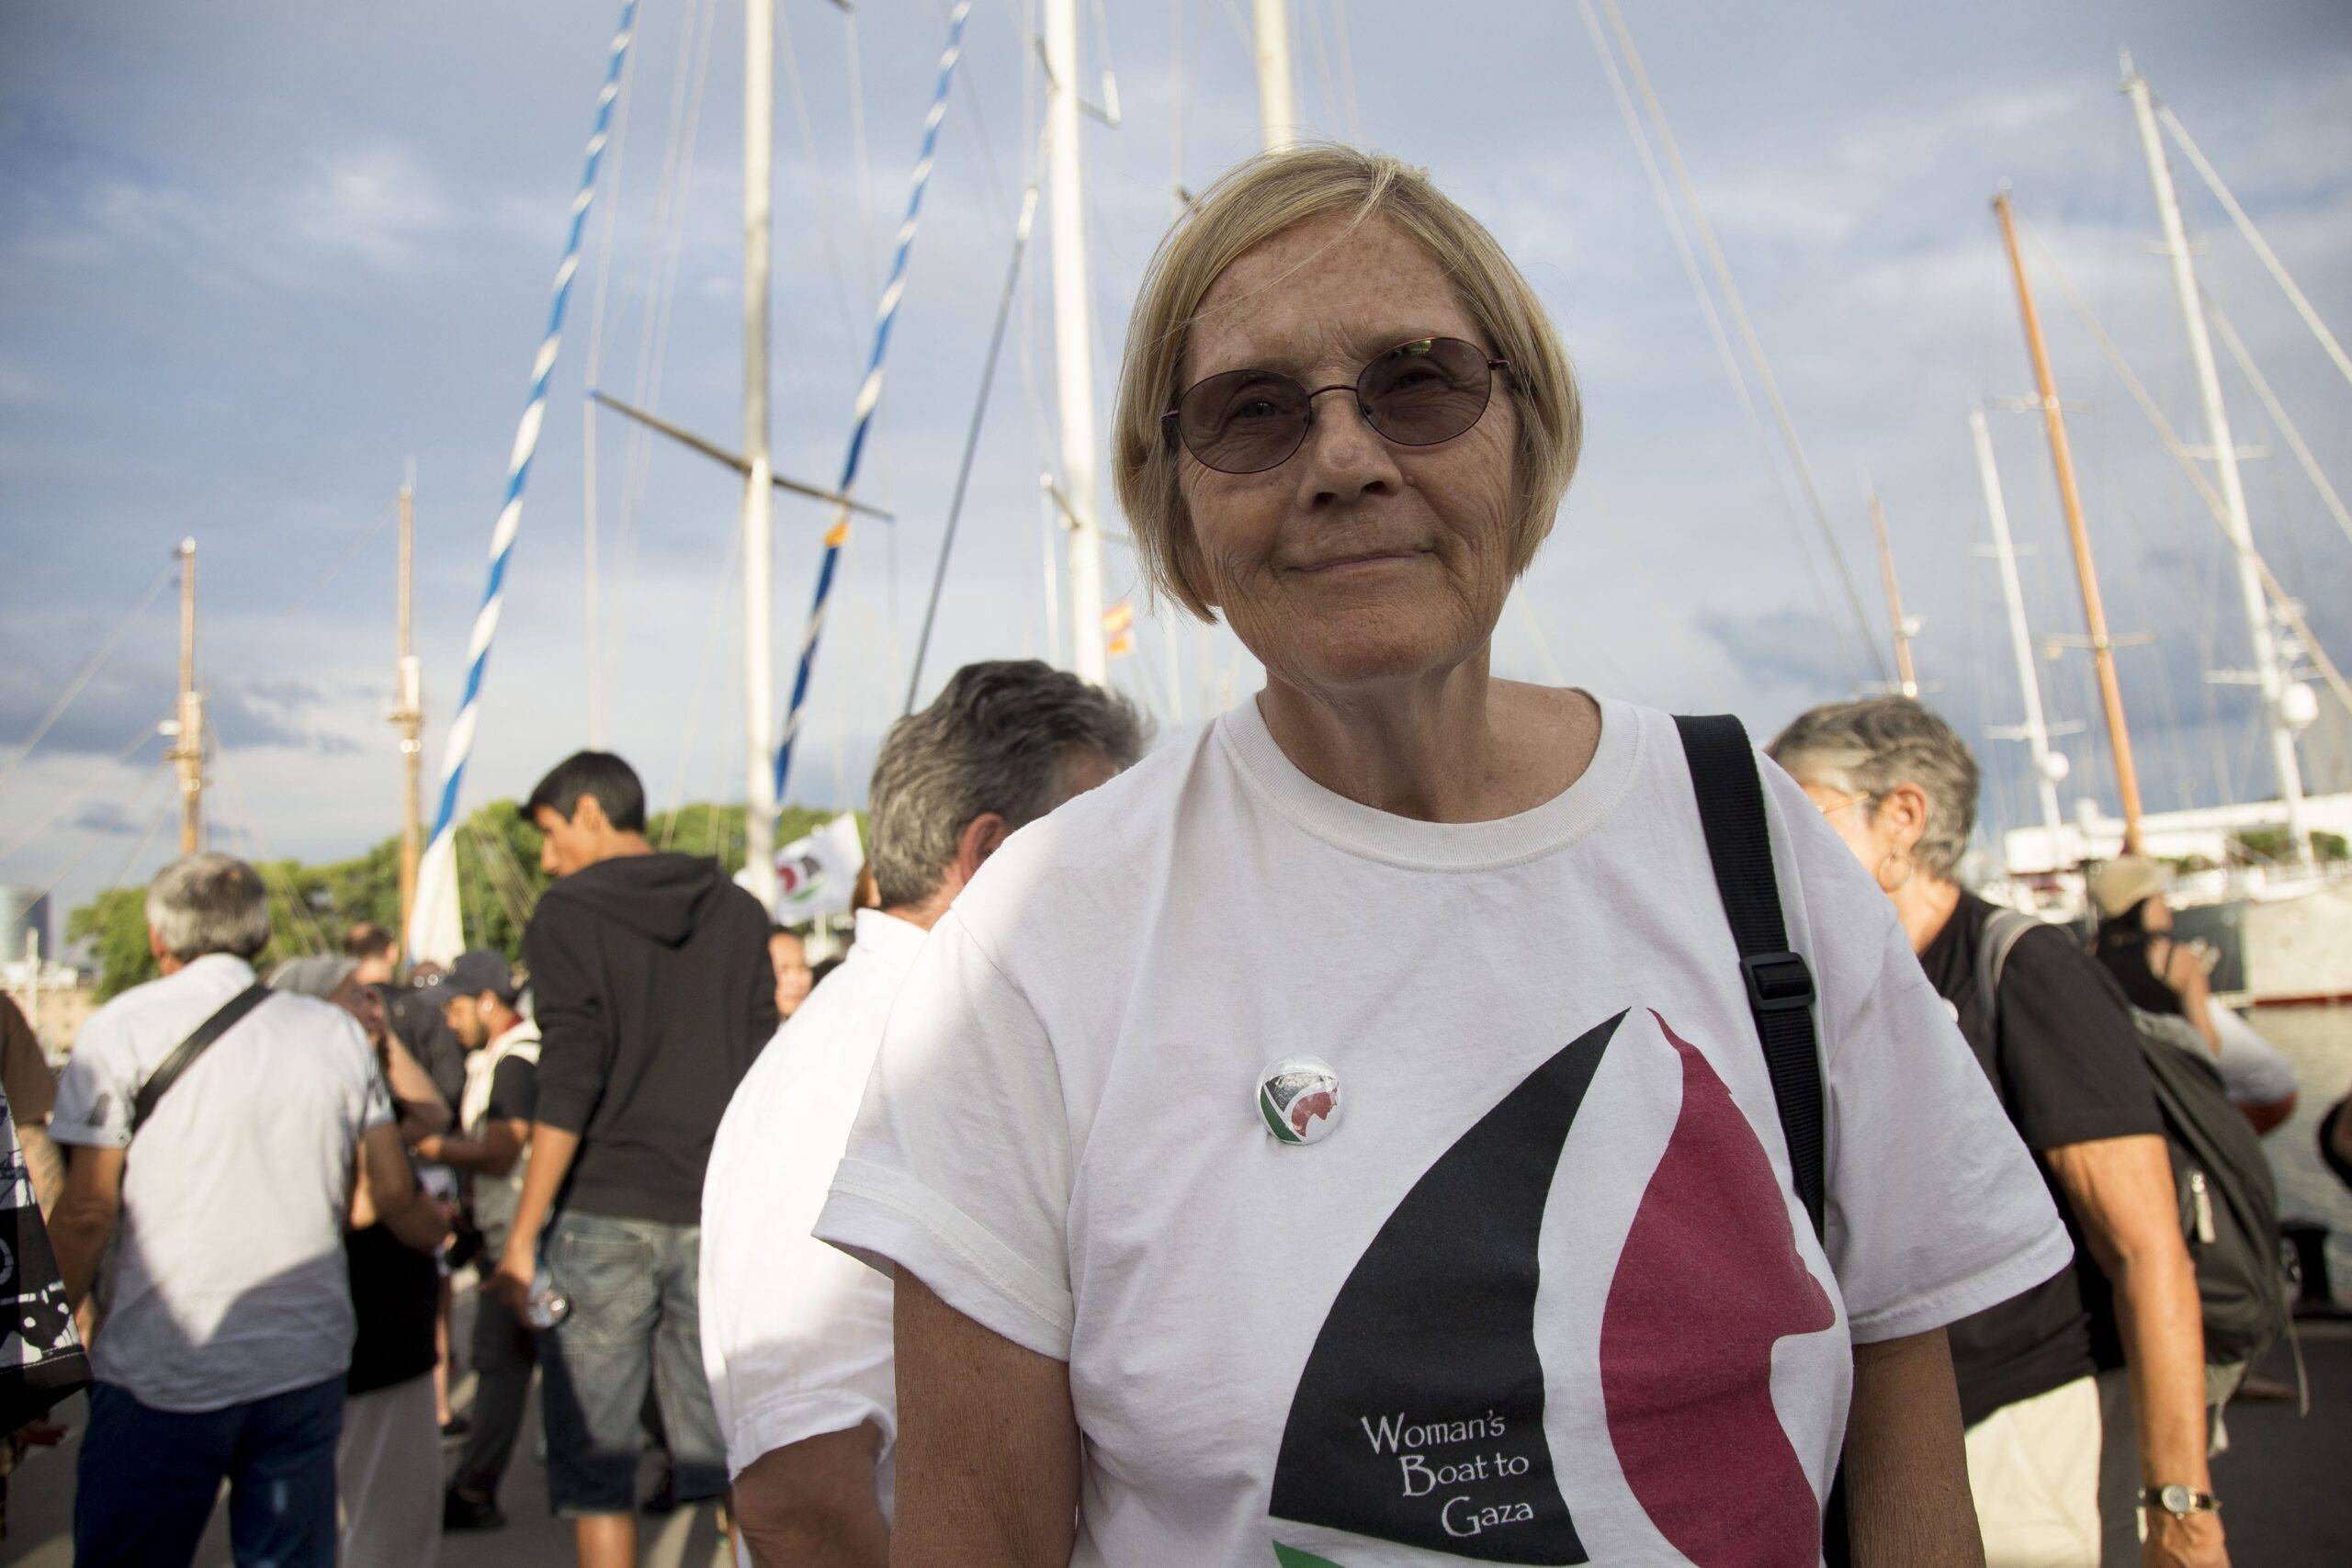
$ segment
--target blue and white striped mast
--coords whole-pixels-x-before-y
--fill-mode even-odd
[[[958,0],[951,11],[947,40],[938,63],[934,95],[923,122],[920,153],[913,168],[906,213],[899,231],[890,274],[879,301],[867,372],[854,405],[854,425],[838,489],[843,496],[851,493],[882,389],[884,362],[896,314],[903,294],[909,258],[925,190],[933,167],[935,150],[971,0]],[[850,513],[839,508],[829,530],[774,771],[774,800],[783,801],[793,750],[804,714],[816,653],[839,560],[849,536]]]
[[[634,30],[637,0],[626,0],[610,47],[606,75],[600,89],[581,184],[571,205],[564,252],[554,278],[552,305],[546,333],[534,359],[528,395],[511,454],[503,501],[493,529],[485,592],[470,637],[463,695],[447,742],[435,826],[420,866],[416,897],[405,939],[411,962],[450,962],[463,947],[454,839],[463,775],[475,736],[487,663],[500,618],[507,569],[519,530],[524,491],[543,424],[549,381],[558,353],[565,311],[579,265],[582,242]]]

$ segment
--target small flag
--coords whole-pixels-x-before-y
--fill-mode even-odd
[[[854,814],[843,814],[811,834],[780,849],[775,857],[778,889],[775,915],[786,924],[826,915],[850,911],[865,854]]]
[[[1109,657],[1133,654],[1135,648],[1133,634],[1134,611],[1131,600],[1123,599],[1113,605],[1102,614],[1102,624],[1106,645],[1105,651]]]

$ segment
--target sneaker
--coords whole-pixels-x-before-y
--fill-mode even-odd
[[[446,1532],[495,1529],[504,1526],[508,1521],[492,1498],[472,1496],[454,1487],[445,1493],[442,1529]]]

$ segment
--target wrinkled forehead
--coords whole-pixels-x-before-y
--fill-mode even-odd
[[[1485,338],[1443,265],[1411,233],[1383,215],[1352,223],[1347,215],[1329,215],[1303,221],[1248,249],[1217,276],[1188,325],[1180,386],[1234,368],[1268,367],[1304,378],[1313,373],[1349,373],[1385,348],[1422,336],[1454,336],[1485,344]]]

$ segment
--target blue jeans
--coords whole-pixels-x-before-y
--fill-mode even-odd
[[[336,1552],[336,1452],[345,1397],[341,1376],[309,1387],[206,1413],[153,1410],[118,1386],[99,1382],[91,1389],[89,1425],[80,1446],[74,1521],[76,1568],[139,1568],[191,1562],[224,1479],[231,1486],[230,1518],[233,1560],[243,1568],[333,1568]]]
[[[559,1517],[635,1513],[641,1421],[649,1383],[655,1394],[672,1461],[673,1493],[683,1503],[722,1495],[729,1485],[725,1453],[701,1360],[698,1308],[699,1226],[568,1212],[558,1220],[545,1248],[545,1266],[556,1288],[570,1300],[570,1312],[555,1329],[539,1337],[550,1506]]]

